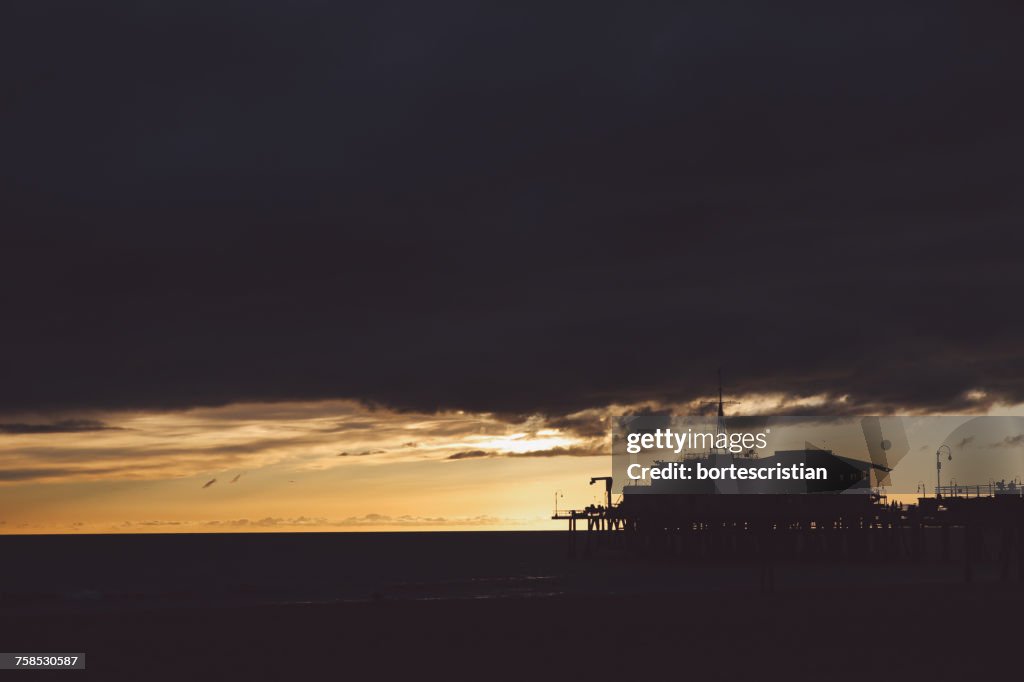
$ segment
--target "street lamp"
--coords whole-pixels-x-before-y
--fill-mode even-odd
[[[943,444],[937,449],[936,454],[937,487],[936,488],[936,498],[940,498],[941,478],[941,453],[944,447],[947,451],[948,455],[948,460],[951,461],[952,459],[951,449],[949,445]]]

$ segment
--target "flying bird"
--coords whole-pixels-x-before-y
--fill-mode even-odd
[[[231,483],[236,483],[239,479],[241,477],[242,473],[238,473],[228,482]]]
[[[213,478],[201,487],[204,489],[208,488],[218,481],[217,480],[216,478]]]

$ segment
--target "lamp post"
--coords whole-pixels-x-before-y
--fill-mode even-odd
[[[948,455],[948,460],[951,461],[952,459],[951,449],[949,445],[943,444],[936,450],[936,467],[937,477],[936,498],[940,498],[941,478],[941,453],[944,447],[947,451]]]

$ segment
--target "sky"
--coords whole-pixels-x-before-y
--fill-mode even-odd
[[[861,414],[1013,412],[1024,400],[1024,326],[1019,315],[1024,97],[1020,95],[1024,14],[1012,3],[861,3],[843,8],[802,1],[778,7],[753,2],[517,4],[498,8],[469,2],[411,3],[128,2],[95,4],[14,2],[0,26],[0,77],[6,89],[0,113],[0,358],[0,532],[101,530],[545,527],[557,489],[575,506],[593,501],[588,476],[605,474],[601,421],[618,410],[695,410],[714,393],[718,366],[737,410]]]

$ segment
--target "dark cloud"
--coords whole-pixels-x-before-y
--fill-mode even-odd
[[[385,450],[365,450],[367,451],[355,452],[351,452],[344,451],[337,454],[338,457],[359,457],[385,453]]]
[[[323,430],[328,432],[333,431],[343,432],[347,431],[364,430],[372,430],[379,427],[379,422],[372,420],[351,420],[337,424],[331,428]]]
[[[482,450],[462,451],[454,453],[445,459],[450,460],[456,460],[503,457],[518,458],[533,458],[567,456],[578,457],[605,456],[609,453],[605,450],[582,447],[569,448],[557,447],[544,450],[521,452],[487,451]]]
[[[36,481],[78,477],[92,477],[126,473],[143,467],[78,467],[72,468],[50,467],[34,467],[32,468],[22,468],[0,469],[0,482],[13,482]]]
[[[456,452],[445,459],[452,460],[472,459],[479,458],[484,458],[496,456],[497,453],[481,450],[473,450],[469,451],[464,451]]]
[[[209,488],[217,482],[217,478],[213,478],[207,482],[201,487],[204,489]]]
[[[117,429],[98,421],[83,419],[71,419],[48,423],[0,423],[0,434],[39,434],[74,433]]]
[[[1012,305],[1022,288],[1022,70],[1024,15],[1014,4],[935,2],[911,10],[899,3],[718,3],[569,3],[543,7],[464,2],[346,5],[325,3],[15,3],[0,26],[0,74],[9,97],[0,111],[0,246],[6,259],[0,277],[5,326],[1,411],[184,407],[247,400],[350,398],[401,408],[563,414],[611,403],[688,401],[714,392],[716,366],[725,366],[728,391],[845,396],[844,411],[975,410],[995,400],[1024,401],[1024,324]]]
[[[992,444],[992,447],[1003,447],[1016,448],[1024,446],[1024,434],[1018,434],[1013,436],[1006,436],[1002,440]]]
[[[598,437],[607,435],[609,428],[603,417],[591,415],[567,415],[565,416],[552,416],[545,421],[545,426],[571,432],[582,437]]]
[[[607,450],[599,448],[577,447],[567,448],[561,447],[551,448],[552,449],[523,452],[513,452],[503,453],[504,456],[516,458],[560,457],[559,456],[582,457],[605,456],[609,454]]]

